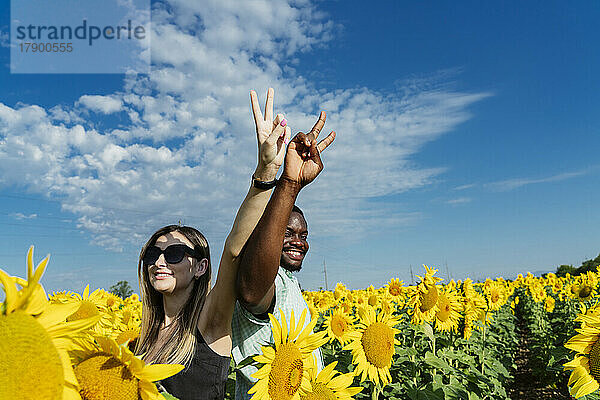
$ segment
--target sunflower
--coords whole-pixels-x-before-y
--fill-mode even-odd
[[[368,297],[367,302],[368,305],[375,308],[379,308],[380,302],[380,298],[377,292],[371,292]]]
[[[113,339],[97,336],[95,338],[96,344],[75,352],[82,360],[75,366],[74,371],[80,386],[80,393],[83,400],[107,400],[111,399],[136,400],[140,397],[144,400],[158,400],[162,398],[159,394],[156,385],[152,382],[164,379],[181,371],[185,366],[178,364],[158,364],[146,365],[144,361],[137,357],[124,345],[119,345]]]
[[[355,318],[344,312],[343,309],[338,308],[332,311],[330,315],[325,320],[324,325],[330,342],[337,340],[342,346],[351,340],[349,334],[353,330],[352,326],[355,320]]]
[[[584,301],[591,300],[596,294],[596,288],[590,284],[586,282],[579,285],[578,290],[575,297],[578,300],[583,302]]]
[[[579,282],[578,282],[574,280],[567,284],[564,288],[565,291],[567,296],[573,299],[577,299],[579,296],[580,286]]]
[[[560,293],[562,290],[564,282],[564,278],[558,277],[553,282],[552,287],[552,291],[555,293]]]
[[[515,311],[516,307],[519,303],[519,297],[517,296],[515,296],[510,305],[511,311],[512,314],[515,315]]]
[[[488,280],[484,289],[488,304],[488,309],[492,311],[496,311],[500,309],[501,306],[505,304],[507,299],[505,287],[501,283]]]
[[[420,282],[417,286],[417,288],[409,302],[409,306],[413,306],[412,311],[413,315],[411,321],[413,324],[418,325],[425,321],[430,323],[433,319],[438,309],[437,305],[439,289],[437,283],[443,279],[434,276],[437,270],[424,265],[426,272],[425,277],[417,276],[420,278]]]
[[[318,374],[315,357],[311,356],[308,372],[309,377],[308,384],[304,383],[300,396],[300,400],[352,400],[353,396],[361,391],[363,387],[348,387],[352,384],[354,375],[352,372],[335,376],[339,372],[335,370],[337,362],[335,361],[325,367]]]
[[[555,304],[555,300],[553,297],[549,296],[545,298],[544,307],[546,311],[547,312],[551,312],[554,310]]]
[[[97,324],[92,327],[92,331],[97,335],[106,336],[112,336],[115,328],[119,326],[119,316],[107,306],[105,292],[100,289],[98,289],[91,293],[89,291],[89,285],[87,285],[82,294],[70,292],[66,295],[53,295],[50,299],[51,303],[60,303],[62,304],[73,303],[77,304],[76,312],[68,317],[66,321],[75,321],[86,318],[99,316],[100,318]]]
[[[128,344],[138,339],[140,335],[140,328],[138,327],[130,327],[116,334],[115,341],[119,344]]]
[[[463,293],[464,317],[465,319],[463,335],[464,339],[469,339],[472,333],[473,321],[480,320],[485,313],[486,305],[486,300],[474,287],[471,279],[467,278],[464,282],[462,287]]]
[[[64,322],[69,315],[76,311],[77,306],[72,304],[50,304],[47,299],[43,287],[38,283],[46,267],[49,257],[44,258],[34,270],[33,263],[33,245],[27,253],[27,280],[11,277],[0,269],[0,279],[6,295],[4,302],[0,306],[0,352],[1,356],[0,361],[0,399],[49,399],[74,400],[80,398],[77,389],[77,383],[67,351],[72,349],[73,343],[70,338],[74,334],[95,324],[100,317],[87,318],[72,322]],[[21,290],[17,289],[16,284],[20,284]]]
[[[333,296],[336,301],[338,301],[344,297],[347,291],[346,287],[340,282],[338,282],[333,293]]]
[[[438,310],[435,316],[435,326],[438,331],[450,331],[455,332],[457,331],[459,322],[461,317],[461,312],[463,308],[458,295],[456,293],[451,287],[447,287],[442,291],[441,291],[438,297]]]
[[[396,307],[392,301],[390,297],[392,297],[390,295],[386,295],[380,299],[380,309],[384,312],[390,314],[392,314],[396,309]],[[400,301],[397,302],[400,303]]]
[[[390,294],[395,297],[397,297],[401,295],[403,290],[402,286],[404,285],[404,282],[398,279],[394,278],[391,278],[387,285],[387,289]]]
[[[315,308],[320,312],[318,313],[323,313],[325,312],[331,307],[332,303],[332,299],[330,299],[327,295],[323,295],[317,300],[314,303]]]
[[[107,305],[101,289],[97,289],[90,294],[89,291],[89,285],[87,285],[81,296],[76,293],[74,301],[79,304],[79,308],[77,312],[70,316],[69,316],[67,320],[72,321],[94,315],[101,315],[101,320],[92,328],[96,333],[102,335],[108,335],[112,333],[114,327],[118,322],[118,317],[110,309]]]
[[[120,322],[113,326],[113,330],[109,337],[115,339],[118,344],[128,343],[131,349],[140,335],[140,315],[137,309],[134,309],[132,305],[127,304],[119,310],[115,312],[117,315]]]
[[[546,288],[545,287],[540,281],[536,281],[536,282],[530,285],[528,289],[529,289],[530,295],[534,301],[534,302],[538,303],[545,300],[547,296]]]
[[[578,398],[593,392],[600,388],[600,317],[592,315],[578,315],[577,320],[583,322],[582,327],[578,330],[579,334],[571,338],[565,345],[565,347],[578,353],[574,359],[564,365],[565,370],[572,370],[568,383],[572,395]]]
[[[339,303],[338,308],[342,310],[344,313],[349,314],[351,313],[353,309],[353,305],[346,299]]]
[[[391,380],[391,376],[389,371],[392,361],[392,357],[395,352],[395,345],[401,344],[394,336],[400,331],[393,327],[399,322],[395,317],[383,312],[376,313],[374,309],[370,307],[365,307],[358,310],[360,321],[355,331],[350,334],[352,341],[343,348],[345,350],[351,350],[353,357],[352,363],[356,365],[354,372],[357,376],[361,373],[361,382],[368,379],[377,385],[381,382],[382,386],[388,384]]]
[[[303,328],[307,310],[303,310],[297,325],[295,321],[293,310],[291,312],[289,330],[284,313],[280,308],[281,323],[270,313],[269,317],[271,322],[274,345],[262,346],[262,354],[254,357],[254,361],[265,364],[251,376],[259,380],[247,393],[254,394],[252,398],[256,400],[299,400],[301,383],[307,388],[309,377],[307,371],[312,351],[327,342],[325,330],[314,334],[312,330],[318,321],[314,318]]]

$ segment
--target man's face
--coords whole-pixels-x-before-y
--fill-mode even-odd
[[[292,212],[289,219],[284,238],[283,243],[282,253],[280,261],[281,266],[291,272],[299,271],[301,269],[303,260],[309,248],[307,240],[308,233],[307,224],[303,216],[296,212]]]

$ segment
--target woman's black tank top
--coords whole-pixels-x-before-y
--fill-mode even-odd
[[[197,346],[192,360],[189,366],[177,374],[161,381],[164,388],[171,394],[181,400],[223,400],[225,396],[226,383],[228,376],[230,364],[230,357],[217,354],[210,348],[198,330],[196,330]]]

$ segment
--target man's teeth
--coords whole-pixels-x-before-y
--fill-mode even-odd
[[[161,273],[156,273],[156,276],[159,277],[164,277],[172,275],[168,273],[159,272]]]
[[[292,254],[290,255],[300,256],[302,253],[298,251],[292,250],[287,250],[287,253]]]

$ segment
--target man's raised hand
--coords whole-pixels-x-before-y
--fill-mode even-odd
[[[299,183],[302,187],[308,184],[316,178],[323,168],[323,164],[320,155],[334,140],[336,135],[333,130],[326,138],[317,143],[317,139],[325,123],[326,118],[326,114],[322,111],[317,122],[308,135],[300,132],[292,139],[288,148],[285,158],[284,170],[282,174],[282,178]]]

